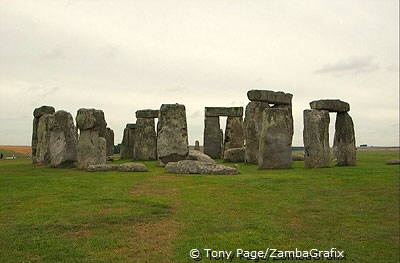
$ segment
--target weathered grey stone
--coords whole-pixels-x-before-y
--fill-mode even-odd
[[[304,144],[304,152],[305,150],[304,159],[306,168],[316,168],[329,167],[330,156],[329,137],[329,123],[330,121],[329,112],[325,110],[304,110],[303,114],[304,122],[303,138]]]
[[[243,107],[205,107],[205,117],[214,117],[225,116],[230,117],[228,116],[235,117],[242,117],[243,115]]]
[[[335,132],[333,150],[338,166],[351,166],[356,165],[356,148],[354,126],[352,119],[347,112],[341,112],[337,114],[335,126]]]
[[[106,142],[105,136],[106,136],[106,124],[103,111],[99,110],[91,109],[79,109],[76,117],[77,127],[79,128],[80,132],[77,149],[78,168],[82,169],[86,169],[90,165],[105,164],[107,155]]]
[[[292,107],[291,103],[290,105],[280,105],[278,104],[271,107],[274,108],[287,109],[289,113],[289,121],[288,123],[290,128],[290,132],[291,136],[293,136],[294,130],[293,120],[292,111]]]
[[[260,169],[269,168],[291,168],[292,155],[292,151],[291,147],[292,143],[291,125],[290,123],[292,120],[288,109],[274,108],[268,108],[264,110],[263,117],[263,124],[260,136],[259,149],[259,156],[258,163]]]
[[[50,123],[49,127],[50,131],[50,140],[49,145],[50,159],[50,163],[52,167],[71,167],[77,160],[77,149],[78,135],[77,128],[75,127],[73,118],[71,114],[65,111],[60,110],[53,114],[49,118]]]
[[[304,155],[292,155],[292,161],[304,161],[305,160]]]
[[[137,118],[136,125],[135,137],[134,142],[134,154],[135,160],[157,160],[157,137],[155,129],[155,120],[152,118]]]
[[[251,90],[247,92],[248,99],[251,101],[259,101],[266,102],[270,104],[283,104],[290,105],[292,100],[292,94],[288,93],[271,91],[272,90]]]
[[[244,134],[246,143],[245,154],[245,162],[254,164],[258,164],[259,139],[262,127],[263,111],[267,108],[269,108],[269,104],[265,102],[251,101],[246,107],[244,122]]]
[[[124,130],[123,137],[120,148],[120,158],[123,159],[134,159],[135,157],[135,152],[134,148],[135,146],[136,128],[136,124],[127,124],[125,129]]]
[[[51,161],[50,150],[50,128],[52,124],[53,121],[54,123],[54,118],[53,114],[45,114],[40,117],[38,122],[37,129],[37,141],[35,155],[35,159],[34,163],[38,165],[49,165]]]
[[[227,119],[226,126],[224,142],[224,151],[225,153],[228,149],[235,148],[242,148],[244,145],[243,123],[243,121],[242,117],[230,117],[230,115]]]
[[[136,118],[158,118],[159,112],[159,110],[145,109],[144,110],[140,110],[136,111]]]
[[[187,126],[185,106],[180,104],[163,104],[160,109],[159,119],[158,124],[157,151],[158,158],[164,163],[172,162],[186,159],[188,155],[188,139]]]
[[[197,161],[193,160],[182,160],[177,162],[169,162],[165,167],[166,173],[179,174],[204,174],[227,175],[231,175],[239,173],[237,169],[232,167],[222,165],[213,163]]]
[[[326,110],[330,112],[346,112],[350,110],[350,105],[346,102],[340,101],[342,100],[338,100],[324,99],[326,100],[322,100],[312,101],[310,104],[311,109],[322,110]]]
[[[130,162],[131,163],[126,163],[120,164],[118,169],[119,171],[130,172],[147,172],[148,170],[146,166],[144,164],[140,163],[136,163]]]
[[[400,160],[398,159],[392,159],[394,160],[390,160],[385,163],[388,165],[399,165],[400,164]]]
[[[229,149],[224,152],[224,162],[244,162],[245,154],[245,148],[243,147],[241,148],[233,148]]]
[[[77,152],[78,168],[82,169],[86,169],[89,165],[106,164],[106,139],[99,136],[99,132],[95,130],[80,130],[80,133],[78,143]]]
[[[90,165],[87,167],[87,171],[93,172],[98,171],[105,171],[118,170],[119,166],[119,165],[102,164],[97,164],[99,165]]]
[[[219,117],[205,117],[204,140],[204,153],[208,155],[212,158],[218,159],[221,158],[222,154],[222,149],[221,145],[223,144],[223,137],[221,133]]]
[[[200,145],[198,140],[196,140],[195,143],[194,150],[200,151]]]
[[[106,136],[106,128],[107,124],[105,120],[104,114],[102,110],[90,109],[88,109],[80,108],[77,113],[76,120],[77,128],[80,130],[95,130],[99,132],[99,136],[105,138]]]
[[[209,156],[199,151],[195,150],[189,150],[189,154],[187,159],[190,160],[195,160],[204,162],[208,162],[215,163],[215,161]]]
[[[36,153],[38,137],[37,134],[38,125],[40,117],[46,114],[53,114],[55,111],[54,107],[48,106],[42,106],[40,107],[35,109],[33,113],[34,118],[33,121],[32,140],[31,146],[32,152],[32,161],[34,165],[37,161],[36,160]]]
[[[114,153],[114,133],[112,129],[108,127],[106,129],[106,138],[107,152],[107,156],[112,156]]]

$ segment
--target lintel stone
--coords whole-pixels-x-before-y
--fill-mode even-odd
[[[234,117],[242,117],[243,115],[243,107],[205,107],[205,116],[208,117],[217,117],[221,116]]]

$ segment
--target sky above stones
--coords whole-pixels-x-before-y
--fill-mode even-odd
[[[75,118],[78,108],[95,108],[104,110],[108,126],[115,130],[116,143],[120,142],[125,124],[135,122],[135,110],[148,108],[158,109],[162,103],[181,103],[186,106],[190,144],[203,139],[204,106],[245,106],[248,102],[246,92],[251,89],[267,89],[292,93],[295,131],[292,145],[302,145],[303,109],[309,109],[309,101],[326,98],[341,99],[350,103],[356,134],[357,145],[362,144],[387,146],[399,145],[399,14],[399,1],[340,0],[336,1],[241,1],[230,0],[176,1],[112,1],[94,0],[46,1],[36,0],[12,1],[0,0],[0,145],[30,145],[34,107],[50,104],[58,110],[68,110]],[[335,115],[331,114],[331,142],[333,135]]]

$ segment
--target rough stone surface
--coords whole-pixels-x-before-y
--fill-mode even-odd
[[[263,123],[262,130],[260,135],[258,164],[260,169],[271,168],[291,168],[292,158],[292,147],[291,149],[292,142],[291,125],[290,123],[292,120],[288,109],[272,108],[266,108],[263,114]]]
[[[99,110],[91,109],[79,109],[76,117],[77,127],[79,128],[80,132],[77,149],[78,168],[82,169],[86,169],[90,165],[105,164],[107,155],[106,142],[105,136],[106,136],[106,124],[103,111]]]
[[[134,142],[134,154],[135,160],[157,160],[157,135],[155,129],[155,120],[152,118],[137,118],[136,125],[135,137]]]
[[[326,100],[322,100],[312,101],[310,104],[311,109],[322,110],[326,110],[330,112],[346,112],[350,110],[350,105],[347,103],[340,100],[336,100],[324,99]]]
[[[146,166],[144,164],[140,163],[135,163],[132,162],[128,163],[124,163],[119,165],[118,169],[119,171],[130,172],[147,172],[148,170]]]
[[[304,161],[305,157],[304,159],[304,155],[292,155],[292,161]]]
[[[237,169],[232,167],[222,165],[213,163],[197,161],[193,160],[182,160],[177,162],[169,162],[165,167],[166,173],[179,174],[204,174],[227,175],[231,175],[239,173]]]
[[[330,121],[329,112],[325,110],[304,110],[303,115],[304,128],[303,132],[304,152],[305,150],[304,159],[306,168],[320,168],[329,166],[330,157],[329,136],[329,123]]]
[[[33,121],[32,140],[31,146],[32,150],[32,161],[34,165],[36,162],[36,153],[38,137],[37,134],[38,125],[40,117],[46,114],[53,114],[55,111],[54,107],[48,106],[42,106],[40,107],[35,109],[33,113],[34,118]]]
[[[343,112],[337,114],[335,126],[335,132],[333,148],[334,155],[338,166],[351,166],[356,165],[356,146],[355,138],[354,125],[351,117],[347,112]]]
[[[200,144],[198,140],[196,140],[195,143],[194,150],[200,151]]]
[[[106,135],[107,151],[107,156],[112,156],[114,153],[114,132],[111,128],[107,127],[106,131]]]
[[[228,149],[237,148],[242,148],[244,145],[243,123],[243,121],[242,117],[228,117],[227,119],[226,126],[224,142],[224,152],[228,150]]]
[[[53,114],[49,116],[50,126],[49,125],[50,133],[50,141],[49,145],[50,159],[50,163],[52,167],[69,167],[73,166],[73,163],[77,161],[77,151],[78,135],[77,128],[75,127],[73,118],[71,114],[65,111],[60,110]]]
[[[187,159],[190,160],[195,160],[204,162],[208,162],[215,163],[215,161],[209,156],[199,151],[195,150],[189,150],[189,154]]]
[[[157,154],[159,159],[164,163],[173,162],[186,159],[188,155],[189,150],[188,145],[188,135],[187,128],[186,113],[185,106],[180,104],[163,104],[160,109],[158,125],[157,150]]]
[[[254,164],[258,164],[259,139],[262,127],[262,123],[263,111],[267,108],[269,108],[269,104],[265,102],[251,101],[246,107],[244,122],[244,134],[246,143],[245,154],[245,162]]]
[[[135,142],[136,124],[127,124],[125,129],[124,130],[123,137],[120,148],[120,158],[123,159],[134,159],[135,151],[134,152]]]
[[[399,165],[400,164],[400,160],[398,159],[393,159],[395,160],[390,160],[385,163],[388,165]]]
[[[45,114],[39,118],[39,121],[37,127],[37,141],[35,155],[35,162],[33,163],[40,165],[48,165],[51,163],[50,150],[50,126],[51,128],[53,121],[54,123],[54,118],[53,114]]]
[[[100,164],[98,165],[90,165],[87,167],[87,171],[93,172],[98,171],[105,171],[118,170],[119,166],[117,165],[104,164]]]
[[[204,140],[204,153],[208,155],[212,158],[217,159],[221,158],[222,152],[222,148],[221,146],[223,142],[223,137],[221,133],[219,117],[205,117]]]
[[[290,105],[292,100],[292,94],[288,93],[271,91],[272,90],[251,90],[247,92],[247,96],[250,101],[259,101],[266,102],[272,104],[279,104]]]
[[[245,148],[243,147],[241,148],[233,148],[229,149],[224,152],[224,158],[223,158],[225,162],[244,162],[245,154]]]
[[[140,110],[136,111],[136,118],[158,118],[159,112],[159,110],[145,109],[144,110]]]
[[[235,117],[242,117],[243,115],[243,107],[205,107],[205,117],[214,117],[225,116],[230,117],[228,116]]]

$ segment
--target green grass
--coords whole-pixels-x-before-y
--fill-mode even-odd
[[[197,175],[175,175],[167,174],[153,162],[144,162],[151,170],[145,173],[101,172],[88,172],[72,169],[33,168],[28,160],[0,160],[0,262],[193,262],[187,254],[191,248],[205,249],[232,250],[239,248],[253,250],[263,250],[267,248],[288,249],[329,249],[333,247],[345,251],[346,261],[355,262],[399,262],[399,166],[384,165],[387,160],[398,158],[399,151],[358,151],[358,166],[315,169],[303,169],[303,162],[294,162],[294,169],[276,170],[258,170],[256,165],[240,164],[240,175],[225,176]]]

